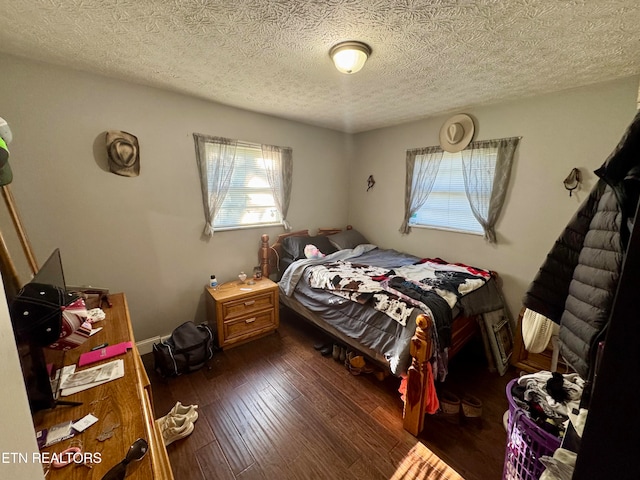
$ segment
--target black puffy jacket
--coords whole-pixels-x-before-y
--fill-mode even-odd
[[[629,226],[637,204],[640,180],[640,114],[637,115],[614,151],[600,168],[595,172],[599,180],[554,244],[525,295],[523,302],[524,306],[547,317],[560,325],[560,353],[583,378],[589,379],[593,344],[607,324],[617,287],[630,230]]]

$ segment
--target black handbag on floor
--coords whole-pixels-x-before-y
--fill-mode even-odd
[[[154,368],[162,377],[172,377],[195,371],[206,365],[213,356],[215,350],[214,343],[214,334],[208,325],[204,324],[196,325],[191,321],[187,321],[175,329],[169,338],[153,345]]]

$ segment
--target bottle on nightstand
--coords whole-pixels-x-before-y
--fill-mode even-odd
[[[215,275],[211,275],[210,278],[209,287],[212,288],[217,288],[218,284],[217,280]]]

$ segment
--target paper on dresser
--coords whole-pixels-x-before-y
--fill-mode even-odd
[[[77,372],[70,376],[65,382],[62,387],[61,396],[67,396],[97,386],[124,376],[124,362],[121,358],[108,363]]]

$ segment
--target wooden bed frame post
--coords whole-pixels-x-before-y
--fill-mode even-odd
[[[408,374],[403,417],[403,426],[407,431],[416,436],[422,431],[424,426],[425,406],[425,400],[429,386],[426,369],[431,368],[429,364],[429,359],[431,356],[431,344],[429,336],[429,330],[432,324],[431,319],[421,313],[416,320],[416,331],[411,341],[410,351],[412,358],[412,363],[408,370]]]
[[[259,255],[260,261],[260,266],[263,279],[269,277],[269,260],[268,262],[269,254],[269,235],[263,234],[261,237],[261,243]]]

